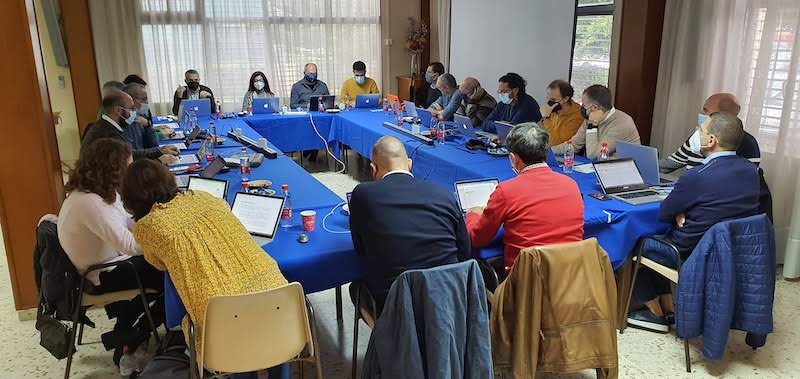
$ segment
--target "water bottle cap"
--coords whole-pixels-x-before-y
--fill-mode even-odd
[[[605,142],[604,141],[601,145],[601,146],[606,147],[608,144]]]
[[[129,352],[129,346],[125,345],[124,347],[123,345],[123,354],[128,354]]]
[[[243,152],[247,150],[248,149],[244,146],[242,146],[241,148],[241,152],[242,150]]]
[[[281,184],[281,189],[285,191],[286,190],[288,190],[288,186],[287,184],[283,184],[282,186]]]
[[[566,142],[569,144],[573,144],[573,143],[572,139],[570,139]]]
[[[245,189],[249,188],[249,183],[248,181],[244,181],[241,183],[241,187]]]

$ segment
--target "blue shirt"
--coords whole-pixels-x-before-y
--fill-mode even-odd
[[[717,152],[713,153],[704,159],[703,164],[707,164],[718,157],[729,156],[737,155],[738,154],[734,151],[719,151],[721,152]]]
[[[443,119],[447,121],[453,121],[453,116],[458,109],[461,103],[462,99],[462,95],[460,91],[456,90],[453,95],[449,96],[442,94],[434,103],[439,105],[443,110],[441,113]]]
[[[511,104],[506,104],[498,102],[491,114],[483,121],[483,129],[488,132],[492,133],[497,132],[493,121],[501,121],[508,122],[515,125],[526,122],[532,122],[540,121],[542,118],[539,105],[533,97],[527,94],[524,94]]]

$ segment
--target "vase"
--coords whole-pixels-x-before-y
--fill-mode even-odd
[[[412,78],[419,76],[420,72],[420,53],[418,52],[412,52],[411,55],[411,74]]]

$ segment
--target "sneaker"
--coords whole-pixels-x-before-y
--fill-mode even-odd
[[[675,314],[672,312],[669,312],[665,313],[665,318],[669,326],[673,328],[675,327]]]
[[[665,317],[661,316],[657,316],[647,309],[640,310],[630,313],[627,319],[627,324],[638,328],[661,333],[665,333],[669,332],[669,325]]]

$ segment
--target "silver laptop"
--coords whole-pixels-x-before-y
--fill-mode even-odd
[[[494,123],[496,130],[498,139],[501,145],[505,147],[506,139],[508,135],[515,125],[508,122],[496,121]]]
[[[412,117],[415,118],[419,118],[417,111],[416,105],[411,101],[405,100],[403,103],[406,116]]]
[[[193,154],[183,154],[178,156],[178,161],[168,164],[168,166],[186,166],[196,164],[200,162],[201,160],[205,159],[205,154],[206,150],[205,148],[205,144],[201,144],[200,148]]]
[[[187,187],[190,190],[204,191],[216,197],[223,199],[227,199],[228,184],[227,180],[220,179],[206,178],[199,176],[189,176]]]
[[[486,207],[491,195],[499,184],[498,178],[483,178],[485,179],[468,180],[455,182],[455,187],[457,199],[463,213],[465,213],[470,209],[477,207]]]
[[[616,144],[616,154],[618,158],[629,158],[634,160],[645,182],[651,185],[659,185],[672,183],[672,181],[664,177],[659,173],[658,158],[658,150],[653,147],[619,141]]]
[[[618,159],[593,163],[596,175],[605,194],[620,201],[633,205],[637,205],[663,201],[666,197],[666,194],[648,188],[648,185],[644,182],[634,159]]]
[[[279,224],[284,202],[284,197],[238,192],[237,192],[233,202],[231,211],[238,219],[259,245],[263,246],[273,240]]]

